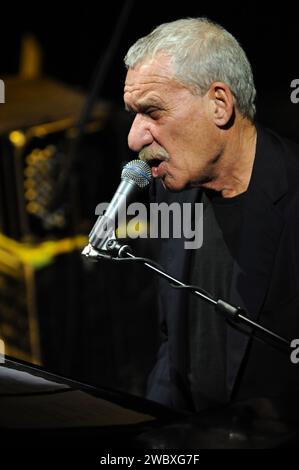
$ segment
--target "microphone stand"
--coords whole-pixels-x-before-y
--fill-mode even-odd
[[[256,332],[261,333],[266,340],[262,339],[265,343],[284,353],[290,355],[290,345],[291,341],[284,338],[250,319],[244,310],[220,299],[216,300],[211,297],[207,292],[203,291],[197,286],[190,286],[175,278],[166,272],[156,263],[149,259],[136,257],[129,246],[120,244],[114,233],[105,244],[105,250],[98,250],[91,246],[90,244],[86,246],[82,252],[85,256],[95,261],[102,259],[118,261],[137,261],[142,262],[144,266],[153,271],[161,277],[169,281],[171,286],[189,290],[192,294],[197,296],[206,302],[214,305],[216,311],[226,317],[233,326],[244,325],[251,328]],[[253,336],[257,339],[261,338]]]

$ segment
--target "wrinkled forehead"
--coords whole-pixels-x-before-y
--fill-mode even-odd
[[[128,69],[125,82],[125,90],[133,86],[137,83],[141,83],[145,84],[157,81],[158,82],[168,81],[174,78],[173,68],[171,62],[171,58],[163,54],[159,54],[152,58],[145,59],[141,62],[137,63],[135,66]]]
[[[144,67],[129,69],[124,89],[124,101],[127,109],[136,112],[142,112],[151,106],[156,106],[160,107],[164,102],[165,106],[177,97],[179,92],[186,87],[177,81],[167,69],[157,70],[156,65],[153,67]]]

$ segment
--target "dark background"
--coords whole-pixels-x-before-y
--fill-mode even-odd
[[[100,96],[122,107],[122,94],[125,71],[123,64],[123,58],[129,46],[139,37],[147,33],[160,23],[190,16],[206,16],[221,24],[237,38],[245,50],[253,67],[257,91],[258,119],[293,138],[297,138],[297,126],[294,121],[298,115],[297,107],[290,102],[290,83],[296,77],[298,68],[298,19],[291,2],[281,2],[262,7],[261,2],[218,3],[185,1],[178,5],[155,0],[148,2],[132,1],[132,6],[119,44],[113,55],[110,67],[100,91]],[[115,25],[125,2],[84,2],[67,6],[66,3],[34,4],[27,3],[16,7],[7,5],[3,7],[0,35],[1,45],[0,76],[17,72],[21,37],[26,32],[34,33],[42,47],[44,56],[44,72],[46,76],[52,77],[88,91],[97,64],[108,47],[115,29]]]
[[[145,379],[152,365],[159,340],[155,296],[155,284],[152,274],[147,274],[141,266],[86,265],[78,254],[61,256],[58,261],[37,275],[37,296],[40,310],[41,339],[44,352],[44,365],[57,372],[87,381],[140,394],[144,391]],[[261,6],[261,2],[240,2],[236,5],[224,1],[219,6],[212,2],[196,2],[188,0],[177,6],[163,1],[133,2],[124,32],[112,60],[98,97],[113,104],[115,113],[123,113],[122,93],[125,74],[123,58],[129,46],[139,37],[146,34],[158,24],[183,17],[206,16],[221,24],[237,38],[245,50],[253,68],[257,91],[257,119],[284,135],[299,141],[299,106],[290,102],[290,82],[298,76],[298,21],[292,5],[280,4]],[[1,6],[0,51],[0,77],[18,74],[21,37],[26,33],[33,33],[43,49],[43,75],[88,93],[97,64],[109,46],[123,2],[84,2],[79,3],[47,3]],[[101,162],[94,160],[91,168],[99,168],[99,176],[89,174],[83,158],[79,167],[86,170],[83,192],[104,186],[111,197],[119,177],[118,169],[123,158],[122,148],[105,154],[112,167],[101,174]],[[120,146],[126,150],[127,121],[118,115],[118,130]],[[144,243],[137,244],[138,254],[152,255],[152,247]],[[102,195],[100,190],[85,202],[93,213],[96,200]]]
[[[225,2],[217,4],[208,2],[195,2],[187,0],[180,5],[169,4],[161,1],[141,2],[134,1],[120,44],[115,54],[100,96],[121,104],[123,81],[125,74],[122,60],[129,46],[139,37],[149,32],[155,25],[182,17],[195,16],[206,16],[220,23],[236,36],[247,53],[253,67],[259,99],[263,101],[263,96],[272,93],[288,97],[291,79],[296,78],[298,67],[297,45],[298,41],[298,19],[293,6],[285,2],[261,8],[261,2],[239,2],[235,4]],[[26,3],[26,7],[4,7],[1,24],[1,51],[0,74],[16,73],[18,65],[18,57],[21,35],[26,32],[33,32],[41,43],[44,53],[44,70],[45,74],[76,86],[88,87],[97,62],[108,46],[118,17],[125,2],[84,2],[77,4],[73,3],[67,7],[65,3],[38,4],[34,7]],[[273,101],[273,109],[277,105]]]

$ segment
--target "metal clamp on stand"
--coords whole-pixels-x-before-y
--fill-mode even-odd
[[[105,245],[101,250],[95,249],[90,243],[83,249],[82,254],[88,258],[92,261],[97,261],[100,259],[109,259],[126,258],[127,254],[131,252],[131,249],[129,245],[123,245],[119,243],[114,234],[107,241],[106,239]]]

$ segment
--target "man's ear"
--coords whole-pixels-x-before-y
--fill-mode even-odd
[[[221,82],[214,82],[210,87],[208,93],[209,98],[211,105],[212,118],[217,126],[222,127],[227,125],[231,119],[234,113],[234,98],[230,89],[225,83]]]

